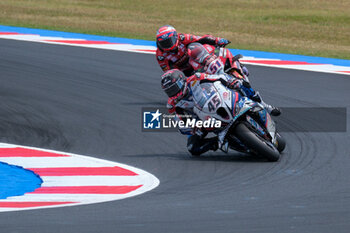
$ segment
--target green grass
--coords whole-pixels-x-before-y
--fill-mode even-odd
[[[154,40],[157,29],[164,24],[172,24],[178,31],[200,35],[207,34],[224,37],[232,41],[231,48],[256,50],[337,58],[350,59],[350,0],[223,0],[212,1],[206,0],[195,1],[186,0],[142,0],[38,0],[0,0],[0,24],[7,25],[46,29],[131,38]]]

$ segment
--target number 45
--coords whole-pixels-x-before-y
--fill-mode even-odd
[[[216,95],[215,95],[208,104],[208,110],[211,112],[215,110],[216,110],[216,109],[220,104],[221,102],[218,96]]]

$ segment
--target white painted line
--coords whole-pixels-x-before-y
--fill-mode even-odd
[[[63,186],[102,186],[114,186],[133,185],[131,186],[142,185],[144,182],[144,178],[139,176],[119,176],[117,180],[115,176],[72,176],[74,177],[66,176],[40,176],[43,181],[42,187]]]
[[[2,157],[1,156],[0,161],[10,164],[14,164],[25,168],[35,168],[58,167],[95,167],[108,166],[112,166],[112,164],[110,165],[105,165],[103,162],[99,161],[82,160],[82,159],[74,157],[48,157],[44,158],[40,157]]]
[[[350,67],[337,66],[331,65],[284,65],[276,65],[264,64],[241,61],[243,62],[241,63],[246,65],[246,64],[250,65],[259,66],[269,67],[285,69],[294,69],[299,70],[316,72],[327,73],[337,74],[350,75],[350,73],[342,73],[338,71],[350,71]]]

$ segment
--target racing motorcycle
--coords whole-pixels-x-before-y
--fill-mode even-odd
[[[216,47],[212,45],[205,44],[203,45],[199,43],[195,42],[188,45],[187,49],[187,53],[189,57],[189,61],[188,62],[193,69],[193,73],[197,72],[211,74],[215,74],[226,73],[232,75],[236,78],[244,80],[249,83],[248,74],[244,72],[243,67],[239,61],[243,56],[239,54],[235,56],[231,53],[229,49],[222,47]]]
[[[202,83],[192,90],[193,97],[195,104],[194,111],[201,120],[214,119],[222,122],[222,127],[215,132],[218,136],[219,144],[222,150],[227,152],[228,148],[242,152],[255,154],[266,158],[270,161],[277,161],[286,144],[285,141],[277,131],[275,123],[269,114],[262,105],[248,98],[239,90],[235,90],[228,88],[222,80],[217,80],[219,81]]]

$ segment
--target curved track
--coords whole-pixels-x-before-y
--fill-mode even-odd
[[[221,232],[347,232],[350,228],[350,166],[349,133],[284,133],[288,145],[281,160],[276,163],[269,163],[235,153],[229,156],[218,153],[207,155],[199,159],[190,158],[185,149],[185,138],[176,133],[141,133],[141,106],[164,106],[167,97],[162,93],[159,83],[160,71],[153,55],[141,54],[6,40],[0,40],[0,75],[1,79],[0,94],[0,141],[45,148],[87,155],[128,164],[146,170],[159,178],[160,186],[151,192],[124,200],[92,205],[4,213],[0,213],[0,224],[2,232]],[[350,83],[349,76],[250,66],[252,84],[262,93],[267,102],[284,107],[350,107]]]

